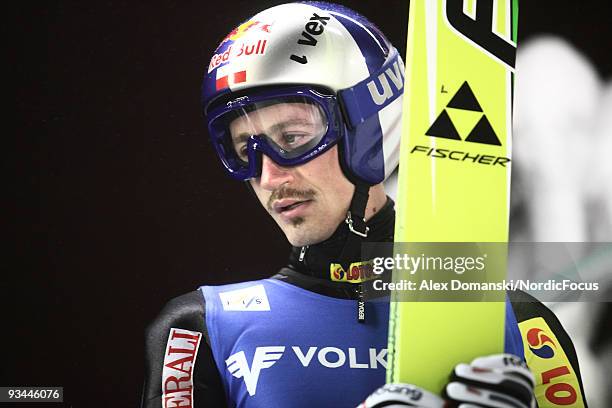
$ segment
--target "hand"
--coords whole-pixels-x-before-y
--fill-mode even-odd
[[[398,384],[387,384],[373,392],[365,401],[360,404],[357,408],[394,408],[409,407],[432,408],[444,408],[445,401],[440,397],[419,387],[409,384],[396,383]]]
[[[474,359],[470,364],[459,364],[454,368],[450,381],[444,389],[443,395],[450,405],[460,408],[484,407],[499,408],[530,408],[535,407],[534,387],[535,383],[533,375],[527,366],[519,357],[509,354],[497,354]]]
[[[518,408],[535,408],[534,388],[535,384],[533,375],[520,358],[509,354],[499,354],[477,358],[469,364],[459,364],[454,369],[449,382],[444,388],[441,397],[419,387],[408,384],[388,384],[378,389],[365,400],[358,408],[392,408],[409,407],[432,408]]]

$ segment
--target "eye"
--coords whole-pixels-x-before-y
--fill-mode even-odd
[[[282,135],[283,143],[286,145],[292,145],[299,144],[302,138],[303,139],[304,138],[304,134],[298,133],[285,133]]]
[[[284,134],[283,137],[285,142],[288,143],[294,143],[297,136],[298,135],[292,134]]]
[[[236,151],[238,155],[239,159],[244,160],[242,161],[247,161],[248,157],[247,152],[247,147],[246,143],[244,143],[237,146],[236,147]]]

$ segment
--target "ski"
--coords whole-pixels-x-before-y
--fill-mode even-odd
[[[476,243],[507,242],[508,235],[513,77],[516,47],[518,0],[412,0],[409,7],[408,40],[406,59],[406,78],[395,231],[395,243],[409,243],[408,248],[422,250],[421,243],[471,242]],[[503,301],[489,302],[403,301],[393,292],[390,315],[387,382],[408,382],[439,393],[456,363],[470,361],[476,356],[503,352],[505,305]],[[504,244],[498,244],[498,269],[505,269]],[[403,276],[394,270],[394,281]]]

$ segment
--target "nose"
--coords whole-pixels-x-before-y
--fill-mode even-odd
[[[289,168],[280,166],[272,160],[266,155],[262,153],[262,163],[260,179],[260,186],[264,189],[271,191],[276,189],[283,184],[292,180],[291,170]]]

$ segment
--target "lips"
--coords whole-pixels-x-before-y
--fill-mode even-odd
[[[290,220],[296,217],[304,215],[304,213],[309,205],[313,201],[309,199],[305,200],[291,199],[282,199],[274,202],[272,206],[273,211],[284,219],[286,220]]]
[[[280,214],[291,210],[307,202],[312,201],[310,200],[287,199],[282,199],[274,202],[272,207],[275,212]]]

